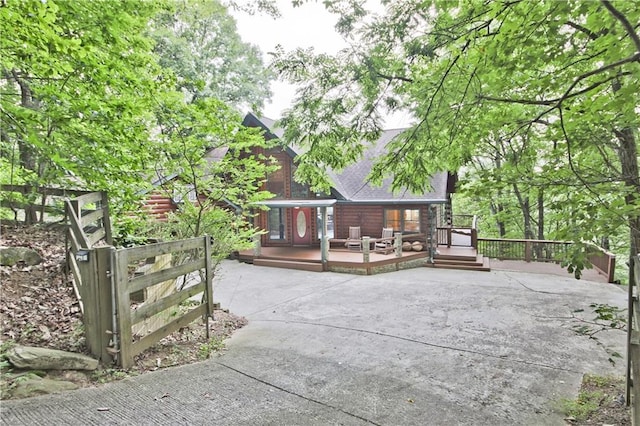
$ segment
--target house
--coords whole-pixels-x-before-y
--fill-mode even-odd
[[[330,194],[315,194],[308,187],[293,180],[296,167],[294,160],[297,154],[295,147],[271,148],[261,153],[273,157],[280,164],[280,169],[266,178],[266,189],[276,196],[263,204],[270,208],[257,214],[255,226],[266,231],[260,241],[262,247],[320,247],[322,233],[322,211],[326,209],[326,235],[331,239],[346,239],[349,234],[349,227],[360,226],[361,234],[380,239],[382,228],[390,228],[405,235],[414,235],[418,238],[428,238],[437,226],[448,223],[451,216],[451,193],[455,190],[456,175],[444,171],[431,177],[432,192],[416,195],[407,191],[397,194],[392,193],[389,180],[379,187],[368,184],[367,177],[375,158],[393,138],[402,133],[402,129],[383,131],[379,140],[365,151],[361,160],[339,172],[328,172],[333,185]],[[273,120],[248,113],[243,122],[243,126],[263,128],[266,140],[282,137],[282,130],[275,127]]]

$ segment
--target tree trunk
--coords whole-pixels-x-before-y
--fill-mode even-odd
[[[528,195],[525,199],[519,190],[518,186],[514,182],[513,188],[522,212],[523,217],[524,233],[524,239],[533,239],[534,237],[531,226],[531,218],[530,205]]]
[[[39,169],[37,163],[37,157],[32,147],[27,144],[23,138],[27,135],[17,136],[20,165],[25,169],[31,171],[39,177]],[[16,70],[12,70],[11,75],[20,88],[21,100],[21,105],[26,108],[35,109],[37,104],[34,101],[32,92],[27,82],[21,78]],[[25,224],[37,223],[37,211],[35,205],[30,205],[25,208]],[[38,186],[38,182],[30,182],[36,190]]]
[[[629,128],[621,130],[616,130],[615,133],[620,143],[618,153],[621,165],[622,179],[628,189],[625,199],[626,205],[631,206],[638,206],[640,199],[640,175],[638,163],[638,152],[634,134],[632,129]],[[631,210],[632,212],[628,218],[628,223],[630,230],[630,243],[629,264],[633,266],[632,258],[640,252],[640,209],[636,208]],[[629,284],[634,277],[634,267],[629,268]]]

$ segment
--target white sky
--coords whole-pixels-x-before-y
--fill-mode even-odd
[[[238,31],[244,41],[258,46],[263,53],[265,64],[269,64],[270,58],[268,53],[273,52],[279,43],[287,51],[292,50],[298,47],[313,47],[316,52],[333,53],[346,46],[344,40],[335,32],[334,27],[336,20],[322,5],[314,2],[295,8],[291,4],[291,0],[276,0],[282,16],[275,19],[263,14],[250,15],[246,13],[230,11],[237,21]],[[271,101],[265,105],[262,112],[266,117],[277,119],[281,117],[283,111],[290,106],[295,94],[295,86],[279,81],[275,81],[270,85],[273,95]]]
[[[313,47],[317,53],[334,53],[348,45],[334,29],[337,18],[328,12],[321,3],[310,2],[296,8],[291,5],[291,0],[276,0],[281,13],[281,18],[275,19],[263,14],[250,15],[246,13],[230,11],[236,20],[239,34],[244,41],[258,46],[263,53],[265,64],[269,64],[270,58],[267,53],[274,51],[275,46],[279,44],[287,51],[292,50],[298,47],[304,48]],[[270,85],[273,93],[271,101],[265,105],[262,112],[264,116],[274,119],[280,119],[284,110],[290,107],[295,94],[295,86],[279,81],[275,81]],[[386,118],[386,128],[406,127],[410,118],[405,114],[398,114]]]

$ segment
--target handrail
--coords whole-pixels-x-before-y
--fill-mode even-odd
[[[567,241],[560,241],[525,239],[477,238],[477,245],[478,253],[488,257],[506,260],[523,260],[527,262],[553,262],[558,263],[566,260],[566,256],[569,248],[575,242]],[[603,249],[592,244],[589,244],[586,252],[587,258],[593,267],[599,272],[606,276],[609,283],[614,282],[615,268],[615,255],[606,251]]]

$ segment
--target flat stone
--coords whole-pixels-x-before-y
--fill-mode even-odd
[[[37,376],[33,376],[25,380],[19,380],[12,392],[12,396],[15,398],[26,398],[39,395],[54,393],[70,390],[78,389],[78,386],[74,383],[67,381],[62,381],[43,378]]]
[[[7,351],[6,356],[10,363],[17,368],[41,370],[95,370],[98,366],[98,360],[82,354],[46,348],[22,346],[17,346]]]
[[[31,266],[40,264],[42,261],[42,257],[35,251],[26,247],[0,247],[0,265],[5,266],[13,266],[23,261],[27,265]]]

